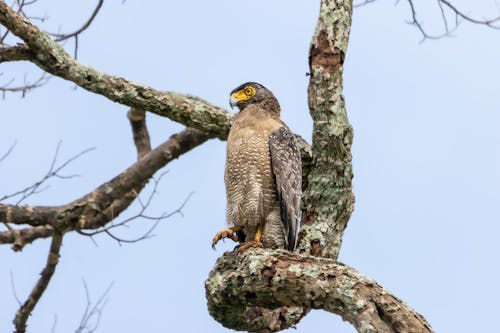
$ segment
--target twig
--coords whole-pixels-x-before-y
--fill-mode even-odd
[[[12,270],[10,270],[10,276],[11,286],[13,294],[13,295],[19,306],[23,305],[22,304],[17,294],[15,286],[14,277]]]
[[[168,171],[164,171],[157,179],[153,178],[154,186],[152,191],[144,202],[137,196],[137,200],[141,207],[140,211],[135,215],[120,222],[92,232],[78,231],[82,235],[91,237],[103,233],[107,234],[110,237],[115,240],[121,245],[121,243],[134,243],[152,237],[151,233],[152,233],[160,222],[177,214],[183,215],[182,210],[185,206],[193,194],[193,192],[190,193],[179,207],[170,213],[164,213],[159,216],[150,216],[146,214],[146,211],[150,205],[157,191],[158,186],[162,178]],[[133,239],[125,239],[117,236],[112,233],[111,230],[119,227],[128,227],[128,223],[141,218],[154,221],[153,225],[141,236]]]
[[[355,8],[362,7],[366,5],[370,4],[376,1],[377,0],[364,0],[363,2],[357,3],[352,6]]]
[[[87,21],[80,28],[73,32],[64,34],[56,33],[49,34],[52,36],[55,37],[55,41],[59,42],[69,38],[76,37],[81,33],[87,29],[93,21],[99,12],[104,2],[104,0],[99,0],[97,5],[91,14],[91,15]]]
[[[91,14],[89,18],[80,28],[73,32],[64,34],[58,33],[51,33],[50,35],[54,37],[56,42],[58,42],[73,38],[75,42],[73,55],[75,59],[77,59],[78,49],[79,44],[78,39],[79,35],[83,32],[89,27],[96,17],[100,10],[105,0],[99,0],[97,5]]]
[[[12,87],[11,84],[16,80],[12,79],[6,83],[0,86],[0,92],[2,92],[2,98],[4,99],[7,92],[20,92],[24,98],[29,91],[42,86],[46,84],[50,79],[52,77],[45,72],[44,71],[39,78],[32,82],[28,82],[26,75],[25,76],[23,85],[17,86]]]
[[[51,244],[45,267],[40,274],[40,278],[31,292],[28,298],[22,306],[18,310],[13,322],[16,329],[15,333],[25,333],[26,329],[26,323],[28,318],[31,313],[46,289],[53,275],[59,259],[59,254],[62,243],[63,234],[55,231]]]
[[[56,168],[56,164],[61,144],[59,141],[54,156],[49,169],[45,175],[38,181],[31,185],[23,189],[13,193],[5,195],[2,197],[0,197],[0,202],[14,197],[21,196],[16,203],[16,206],[23,202],[27,198],[44,190],[44,188],[40,189],[41,185],[42,185],[48,180],[52,178],[67,179],[73,178],[79,175],[63,175],[60,173],[64,168],[77,159],[83,155],[95,149],[94,147],[86,149],[70,158],[57,167]]]
[[[446,33],[449,33],[448,23],[447,19],[442,2],[438,0],[437,1],[438,5],[440,9],[441,14],[445,29]]]
[[[57,314],[55,314],[54,317],[53,324],[51,329],[51,333],[55,333],[55,331],[57,323],[58,317],[57,319]]]
[[[457,29],[462,19],[463,20],[472,23],[486,26],[493,29],[500,30],[500,26],[494,24],[500,22],[500,16],[490,19],[481,19],[483,20],[476,19],[466,14],[460,10],[448,0],[437,0],[438,5],[444,26],[445,32],[441,34],[431,34],[426,31],[422,22],[417,19],[417,14],[414,3],[414,0],[407,0],[411,10],[411,19],[409,23],[417,27],[423,37],[422,42],[426,39],[439,39],[443,37],[448,36]],[[453,27],[450,27],[447,17],[445,7],[455,16],[455,22]]]
[[[15,147],[17,143],[17,140],[14,141],[14,142],[9,148],[5,154],[0,157],[0,162],[4,162],[2,161],[7,157],[8,157]]]
[[[447,35],[445,34],[435,36],[427,34],[427,33],[424,29],[422,23],[418,21],[416,11],[414,5],[413,0],[408,0],[409,5],[411,10],[412,20],[408,23],[413,25],[416,26],[421,33],[423,37],[421,41],[420,40],[421,44],[426,39],[438,39],[443,37]]]
[[[85,310],[79,325],[75,332],[76,333],[84,333],[82,332],[90,333],[95,332],[99,325],[103,310],[107,302],[106,298],[108,295],[114,284],[114,281],[110,284],[99,298],[97,302],[92,306],[90,295],[87,285],[85,281],[83,281],[86,298],[86,305]],[[91,321],[94,319],[93,326]]]

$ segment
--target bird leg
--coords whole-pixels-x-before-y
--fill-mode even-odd
[[[263,244],[261,240],[262,238],[263,228],[263,224],[259,224],[257,230],[255,234],[255,237],[253,241],[248,241],[241,244],[238,248],[238,252],[243,252],[247,250],[248,248],[253,247],[263,247]]]
[[[225,238],[230,238],[235,242],[239,240],[239,236],[235,233],[242,229],[242,227],[240,226],[235,226],[233,227],[227,228],[220,231],[214,236],[212,243],[212,247],[215,251],[215,246],[218,241]]]

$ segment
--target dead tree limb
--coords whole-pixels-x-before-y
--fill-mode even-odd
[[[62,244],[63,234],[58,231],[53,234],[46,265],[40,274],[40,277],[28,298],[23,305],[19,308],[13,321],[16,329],[15,333],[24,333],[26,330],[26,323],[29,316],[45,291],[53,275],[59,259],[59,254]]]

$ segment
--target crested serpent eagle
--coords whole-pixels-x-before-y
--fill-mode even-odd
[[[280,118],[280,106],[273,93],[260,84],[252,82],[248,82],[234,89],[230,95],[230,104],[239,108],[240,112],[236,115],[227,139],[226,163],[224,176],[227,200],[227,220],[229,227],[216,234],[212,243],[213,247],[220,239],[229,238],[240,242],[239,251],[254,247],[295,249],[300,218],[301,183],[302,177],[300,153],[296,145],[294,137],[288,127]]]

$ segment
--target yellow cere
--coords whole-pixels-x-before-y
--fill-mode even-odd
[[[238,101],[246,101],[250,99],[251,97],[255,95],[256,91],[254,87],[250,86],[246,86],[246,87],[232,94],[231,97],[237,100]]]

